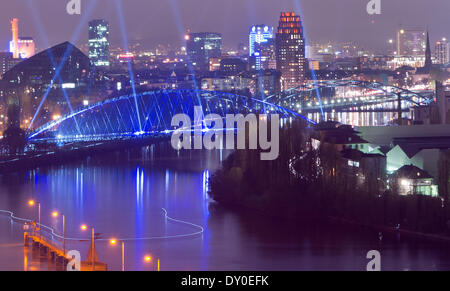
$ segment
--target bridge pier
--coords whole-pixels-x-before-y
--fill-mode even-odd
[[[30,238],[29,237],[27,233],[24,233],[24,245],[28,247],[29,245]]]
[[[57,257],[55,252],[54,251],[50,251],[49,254],[49,259],[52,261],[56,261],[56,259]]]
[[[42,244],[39,249],[39,254],[42,256],[48,256],[48,248],[46,246],[42,246]]]
[[[402,115],[401,100],[402,102],[401,97],[401,93],[396,93],[397,97],[397,109],[398,121],[398,125],[401,126],[402,124]]]

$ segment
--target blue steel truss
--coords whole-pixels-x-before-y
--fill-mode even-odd
[[[402,100],[415,105],[426,105],[433,101],[432,97],[394,86],[385,85],[378,82],[371,82],[355,80],[318,80],[298,87],[289,89],[279,94],[268,96],[265,100],[272,103],[280,105],[284,107],[292,107],[288,104],[305,102],[311,94],[313,92],[320,89],[326,88],[349,87],[353,87],[376,91],[380,93],[377,97],[368,102],[364,100],[352,100],[349,106],[354,105],[375,104],[397,99],[398,94],[400,94]],[[320,104],[320,107],[337,106],[333,104]]]
[[[74,140],[83,141],[116,139],[151,134],[167,133],[172,130],[171,123],[173,116],[177,114],[187,114],[194,121],[194,106],[201,106],[204,115],[214,113],[224,117],[228,114],[269,113],[276,113],[283,117],[302,118],[313,124],[314,122],[295,112],[277,105],[256,99],[230,93],[190,90],[181,90],[158,90],[142,92],[110,99],[84,107],[38,128],[28,135],[28,140],[44,140],[63,141]]]

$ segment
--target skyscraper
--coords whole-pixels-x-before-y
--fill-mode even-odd
[[[198,70],[205,71],[209,71],[209,64],[211,58],[220,58],[222,54],[222,35],[218,33],[203,32],[205,33],[188,33],[185,37],[188,60],[193,67]]]
[[[397,31],[397,56],[411,56],[415,57],[419,56],[421,57],[425,56],[426,44],[426,31],[418,29],[401,29]]]
[[[12,40],[10,46],[10,52],[13,53],[13,58],[19,58],[19,37],[18,24],[18,20],[19,19],[15,18],[13,20],[12,18],[11,24]]]
[[[105,20],[97,19],[89,22],[89,58],[92,64],[98,67],[110,67],[110,59],[109,48],[110,44],[109,39],[109,23]]]
[[[14,18],[11,22],[12,39],[9,45],[9,50],[13,55],[13,59],[26,59],[32,57],[35,53],[35,44],[33,38],[29,37],[19,37],[19,22],[17,18]]]
[[[439,64],[446,64],[450,62],[450,47],[449,43],[446,38],[444,38],[440,41],[436,42],[435,49],[435,54],[436,62]]]
[[[276,54],[277,70],[281,72],[282,76],[282,82],[284,90],[301,85],[302,85],[305,79],[306,73],[305,42],[303,34],[303,29],[300,17],[293,12],[282,12],[280,18],[278,29],[276,36]]]
[[[255,70],[268,69],[275,69],[275,45],[273,37],[273,28],[265,25],[258,25],[250,27],[249,40],[249,54],[253,61],[255,65]]]
[[[265,25],[255,25],[257,26],[253,26],[250,28],[249,39],[249,55],[252,56],[255,52],[255,44],[257,44],[264,43],[273,38],[273,28]]]

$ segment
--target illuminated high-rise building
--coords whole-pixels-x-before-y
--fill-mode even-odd
[[[275,44],[273,36],[273,28],[265,25],[257,25],[250,28],[249,39],[249,54],[251,59],[254,64],[254,69],[258,70],[267,69],[275,69],[276,65],[275,56]]]
[[[397,55],[401,56],[424,57],[426,48],[426,38],[427,34],[425,30],[415,29],[401,29],[397,31]]]
[[[250,28],[249,39],[249,55],[252,56],[255,52],[255,45],[268,42],[269,40],[273,38],[273,28],[265,25],[255,25]]]
[[[9,50],[13,55],[13,59],[27,59],[31,57],[35,54],[35,43],[32,37],[19,37],[19,32],[18,19],[14,18],[11,22],[12,39],[9,45]]]
[[[276,36],[276,62],[277,69],[282,75],[283,90],[302,85],[305,79],[306,73],[305,42],[303,33],[303,29],[300,17],[293,12],[282,12],[279,23],[278,30]]]
[[[11,22],[12,42],[11,40],[12,45],[10,45],[10,52],[13,53],[13,58],[17,59],[18,57],[19,59],[19,37],[18,24],[18,20],[17,18],[13,18]]]
[[[19,50],[18,54],[19,58],[23,59],[27,59],[35,55],[35,43],[32,37],[20,37],[18,41],[18,50]],[[10,43],[10,52],[14,53],[14,43],[12,40]]]
[[[435,54],[436,62],[439,64],[448,64],[450,61],[450,47],[449,43],[446,38],[443,38],[443,39],[437,42],[436,41],[435,50]]]
[[[108,21],[100,19],[89,21],[89,58],[92,64],[98,67],[110,67],[110,56],[109,49],[110,45],[109,38],[109,25]]]
[[[198,70],[205,71],[209,71],[210,67],[210,59],[215,58],[221,58],[222,52],[222,35],[218,33],[203,32],[205,33],[190,33],[186,34],[185,38],[186,42],[186,48],[188,60],[193,67]]]

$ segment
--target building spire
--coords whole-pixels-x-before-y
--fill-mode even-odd
[[[429,35],[429,33],[427,29],[426,43],[425,60],[425,65],[424,67],[428,69],[431,69],[432,65],[431,50]]]

